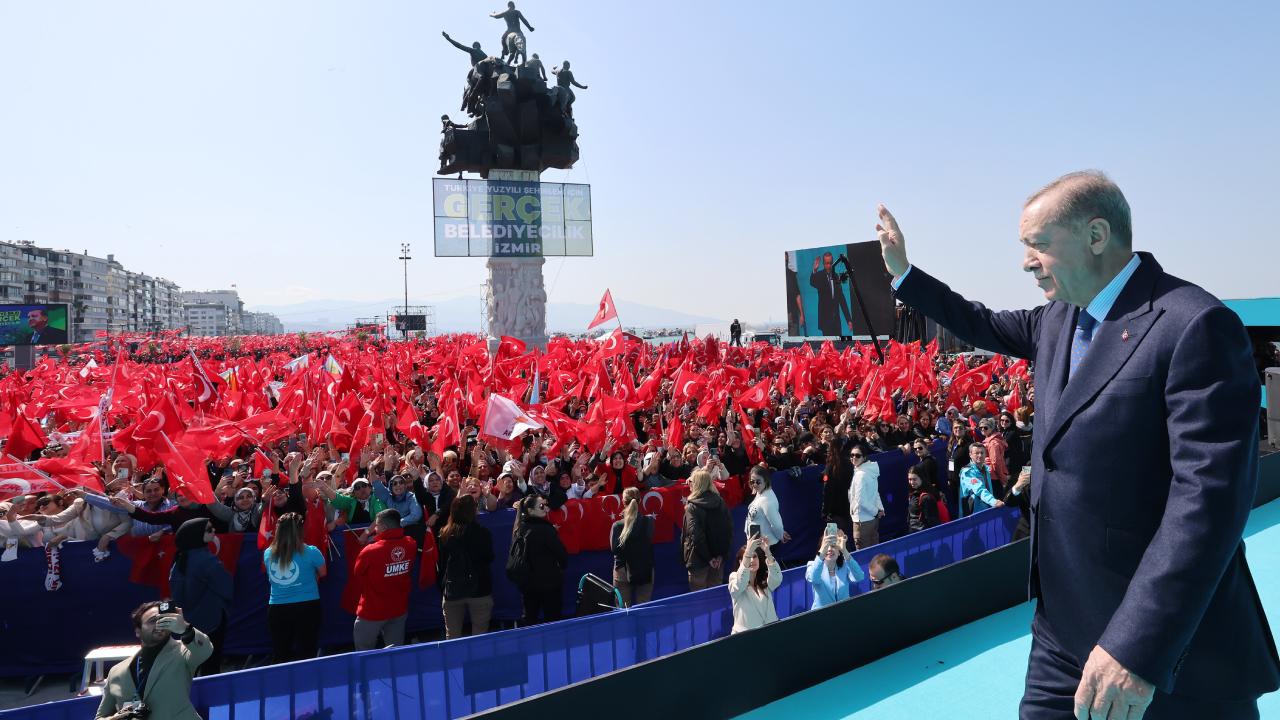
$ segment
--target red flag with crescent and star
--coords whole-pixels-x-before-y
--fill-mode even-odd
[[[589,330],[612,319],[617,319],[617,313],[616,308],[610,292],[607,288],[600,302],[598,310],[587,328]]]

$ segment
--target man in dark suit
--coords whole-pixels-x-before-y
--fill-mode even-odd
[[[64,344],[68,342],[67,333],[65,329],[50,327],[48,324],[49,320],[47,310],[43,308],[36,308],[28,311],[27,317],[28,325],[32,333],[30,343],[34,345],[39,344],[45,345],[56,344]]]
[[[1202,289],[1165,273],[1150,253],[1133,253],[1129,207],[1119,188],[1099,172],[1064,175],[1031,197],[1024,207],[1020,225],[1024,270],[1032,273],[1049,303],[1031,310],[994,312],[967,300],[907,261],[902,233],[892,215],[881,205],[878,234],[898,298],[980,348],[1035,360],[1036,426],[1031,449],[1031,595],[1039,598],[1032,627],[1033,640],[1021,709],[1022,718],[1111,718],[1258,718],[1257,697],[1280,687],[1280,659],[1245,559],[1242,534],[1257,484],[1257,380],[1251,364],[1249,340],[1237,316]]]
[[[810,281],[810,285],[818,292],[818,306],[819,326],[823,335],[834,336],[846,336],[851,334],[852,330],[845,332],[845,327],[851,327],[852,321],[850,310],[845,297],[839,276],[833,269],[833,255],[829,251],[819,258],[815,257]],[[842,323],[841,313],[849,325]]]

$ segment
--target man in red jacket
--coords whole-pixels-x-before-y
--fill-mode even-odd
[[[401,514],[393,509],[386,509],[377,514],[374,526],[378,532],[374,541],[362,549],[357,557],[350,581],[358,583],[360,594],[354,626],[354,644],[358,651],[403,644],[409,597],[412,585],[411,566],[417,550],[417,543],[401,530]],[[377,643],[381,634],[382,644]]]

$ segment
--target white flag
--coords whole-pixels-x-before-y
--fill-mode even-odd
[[[484,423],[482,431],[485,435],[511,440],[530,430],[541,429],[545,426],[525,413],[516,403],[509,399],[499,395],[491,393],[488,397]]]
[[[296,371],[300,369],[304,369],[309,366],[310,354],[306,354],[302,355],[285,364],[284,367],[292,371]]]

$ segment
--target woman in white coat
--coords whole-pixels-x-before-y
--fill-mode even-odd
[[[849,452],[854,471],[848,494],[853,531],[854,549],[859,550],[879,543],[878,528],[879,521],[884,515],[884,507],[878,488],[879,468],[877,463],[869,460],[869,451],[866,445],[860,443],[853,446]]]
[[[782,583],[781,568],[759,536],[751,539],[738,553],[738,569],[730,574],[728,584],[731,597],[733,618],[732,634],[758,628],[778,620],[772,594]]]
[[[769,473],[759,466],[751,468],[749,484],[755,496],[747,508],[744,532],[750,538],[752,525],[758,525],[762,536],[772,552],[776,552],[778,544],[791,541],[790,535],[784,530],[777,497],[772,489]]]

